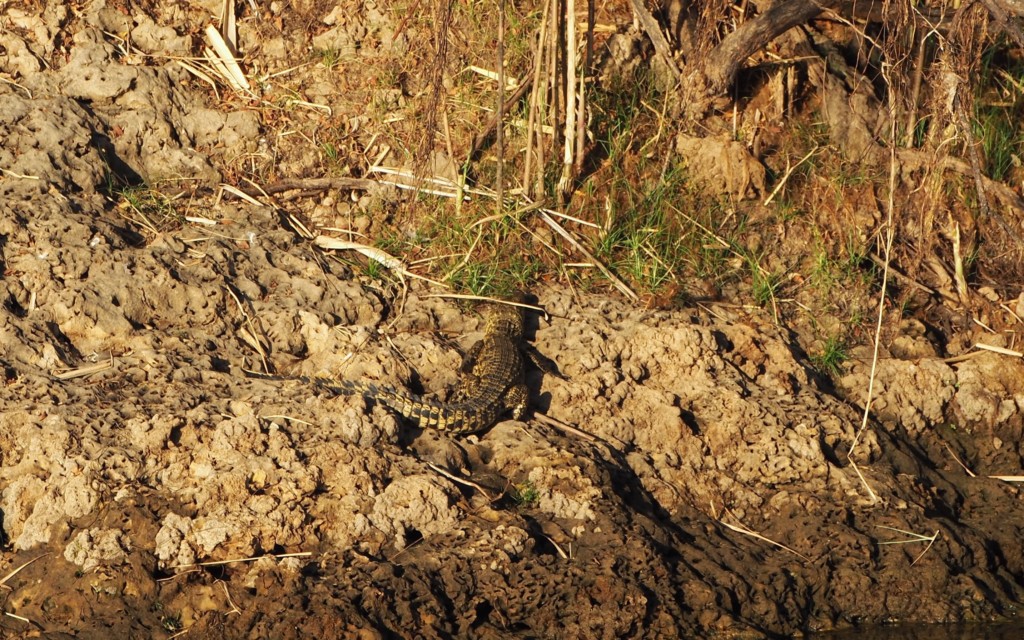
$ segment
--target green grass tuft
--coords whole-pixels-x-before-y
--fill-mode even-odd
[[[513,485],[509,491],[509,496],[515,503],[521,507],[531,507],[536,505],[539,501],[540,497],[540,493],[534,483],[529,481]]]
[[[811,356],[811,361],[817,370],[821,372],[833,376],[838,376],[841,372],[841,365],[848,360],[847,346],[844,341],[836,337],[832,336],[826,340],[820,352]]]

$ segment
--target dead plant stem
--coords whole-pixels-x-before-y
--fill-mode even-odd
[[[551,20],[549,25],[548,46],[548,79],[549,87],[548,120],[556,133],[552,137],[552,157],[557,157],[558,142],[556,125],[560,120],[560,94],[562,86],[560,72],[559,45],[561,41],[560,32],[563,0],[551,0]],[[542,165],[537,168],[542,172]]]
[[[584,161],[586,138],[585,134],[587,119],[586,81],[593,63],[593,43],[595,12],[595,0],[587,0],[587,27],[585,39],[585,53],[582,67],[580,71],[579,94],[579,111],[577,119],[576,142],[576,154],[574,172],[576,176],[581,175]]]
[[[537,195],[541,183],[539,177],[536,183],[531,179],[531,170],[536,154],[538,167],[542,167],[542,160],[543,154],[541,128],[538,123],[538,108],[540,97],[546,86],[541,80],[545,57],[545,36],[550,5],[552,0],[546,0],[541,23],[537,35],[536,57],[534,61],[533,80],[529,103],[529,111],[526,135],[526,155],[524,161],[524,166],[522,183],[526,194],[531,197]],[[539,169],[538,174],[543,173]]]
[[[565,56],[566,62],[565,109],[563,163],[558,192],[560,204],[564,204],[567,200],[572,188],[575,147],[577,111],[580,102],[577,96],[577,84],[576,73],[577,69],[576,38],[575,0],[566,0],[565,17]]]
[[[496,115],[497,125],[495,132],[496,138],[497,167],[496,174],[496,184],[495,188],[497,193],[496,204],[497,213],[501,213],[504,203],[504,190],[503,177],[504,155],[504,106],[505,84],[504,53],[505,25],[505,0],[499,0],[497,56],[498,76],[498,81]]]
[[[990,215],[990,209],[988,201],[988,196],[982,173],[982,161],[975,136],[967,116],[967,108],[961,91],[962,87],[958,87],[957,95],[954,101],[954,107],[960,128],[965,140],[971,167],[971,172],[974,179],[978,198],[978,206],[982,217],[987,219]]]
[[[904,144],[908,148],[914,146],[914,133],[917,122],[917,115],[926,60],[926,45],[931,32],[930,31],[923,33],[919,30],[915,30],[915,35],[917,42],[917,50],[912,79],[911,91]]]
[[[887,212],[885,227],[885,238],[882,285],[879,294],[878,312],[873,343],[873,351],[867,392],[861,424],[847,454],[848,461],[869,494],[872,504],[879,499],[854,460],[854,454],[868,425],[870,417],[879,356],[882,329],[885,312],[885,305],[891,255],[894,239],[894,223],[895,193],[898,165],[896,155],[896,115],[894,99],[890,94],[889,102],[890,118],[890,130],[889,149],[890,153],[889,172],[889,186],[886,206]],[[887,71],[885,75],[888,84],[892,87]]]

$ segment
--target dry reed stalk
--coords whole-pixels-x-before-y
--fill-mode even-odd
[[[0,586],[10,589],[6,584],[8,581],[24,569],[33,563],[49,554],[48,553],[44,553],[23,563],[11,571],[0,580]],[[35,624],[33,621],[25,617],[5,611],[3,615],[21,621],[28,624]]]
[[[565,116],[563,132],[564,137],[562,170],[558,185],[559,201],[564,204],[567,200],[572,188],[576,132],[576,121],[578,114],[579,99],[577,95],[576,68],[577,70],[575,0],[566,0],[565,21],[565,59],[566,63],[565,100]]]
[[[427,463],[428,468],[455,483],[470,487],[477,491],[489,502],[494,502],[497,498],[493,497],[479,484],[459,477],[432,463]]]
[[[72,369],[55,370],[50,374],[55,378],[61,380],[67,380],[81,377],[85,377],[108,369],[112,369],[114,365],[114,359],[111,352],[108,360],[94,364]]]
[[[962,467],[969,477],[973,478],[977,477],[959,458],[953,451],[947,443],[943,443],[945,447],[949,453],[958,464]]]
[[[537,211],[541,220],[567,241],[578,251],[582,254],[608,278],[616,288],[631,300],[635,301],[639,299],[638,295],[630,289],[626,283],[616,276],[599,260],[565,229],[551,218],[545,211],[541,209]]]
[[[554,128],[561,120],[562,98],[563,83],[562,78],[564,70],[562,56],[562,22],[564,17],[561,9],[563,0],[553,0],[551,7],[552,11],[551,20],[549,24],[548,47],[548,79],[549,88],[547,94],[549,98],[548,105],[548,121]],[[552,146],[550,154],[552,158],[557,157],[558,151],[558,133],[556,128],[551,141]]]
[[[536,196],[542,188],[543,160],[542,129],[539,124],[539,106],[541,99],[545,94],[547,83],[543,79],[543,71],[545,63],[546,39],[548,20],[551,9],[552,0],[545,0],[541,23],[536,36],[537,42],[533,73],[533,83],[530,98],[528,122],[526,136],[526,153],[522,183],[527,195],[531,197]],[[531,179],[531,170],[536,156],[537,174],[536,180]]]
[[[928,545],[912,562],[910,566],[914,566],[925,554],[932,546],[939,535],[941,531],[937,530],[930,536],[925,536],[921,534],[883,525],[875,525],[879,528],[897,532],[910,536],[908,540],[887,541],[877,543],[880,545],[907,544],[928,541]]]
[[[1018,358],[1024,358],[1024,353],[992,345],[985,344],[980,342],[975,344],[975,348]]]
[[[729,529],[765,542],[778,547],[795,555],[808,562],[811,562],[810,558],[781,543],[766,537],[747,528],[741,525],[734,525],[729,523],[724,520],[724,515],[729,515],[735,518],[726,508],[723,514],[723,518],[718,519],[718,522]]]
[[[579,94],[580,98],[576,137],[577,142],[575,175],[580,176],[583,170],[583,162],[585,154],[587,112],[586,87],[586,80],[593,68],[593,52],[595,9],[595,0],[587,0],[587,27],[585,39],[585,53],[583,65],[580,75],[580,83]]]
[[[421,297],[428,298],[436,298],[449,299],[468,300],[485,303],[494,304],[498,304],[532,310],[538,312],[546,318],[549,316],[543,307],[518,302],[483,296],[468,294],[449,294],[427,294]]]
[[[886,203],[885,242],[883,256],[883,274],[879,297],[877,320],[873,340],[873,350],[869,378],[861,424],[851,444],[847,459],[861,482],[868,492],[871,502],[875,504],[879,499],[854,460],[854,454],[863,434],[867,428],[874,396],[874,389],[877,373],[881,335],[885,313],[885,304],[895,232],[894,219],[896,185],[898,166],[896,155],[896,117],[895,96],[890,92],[888,104],[890,128],[889,137],[889,186]],[[887,70],[883,75],[887,86],[893,86]]]
[[[0,580],[0,586],[4,586],[12,578],[24,569],[35,562],[49,554],[45,553],[25,562],[11,571]]]
[[[505,0],[499,0],[497,56],[498,76],[495,141],[497,156],[496,183],[495,188],[497,195],[496,207],[499,214],[501,212],[504,202],[504,186],[503,182],[504,156],[504,103],[505,81],[504,56],[505,32]]]
[[[231,564],[253,562],[265,558],[272,558],[278,560],[289,558],[294,558],[313,557],[313,552],[298,552],[279,554],[266,554],[259,556],[254,556],[214,561],[210,561],[174,566],[169,569],[175,571],[184,570],[193,570],[202,567],[208,567],[221,566]],[[176,576],[172,576],[163,580],[171,580]]]

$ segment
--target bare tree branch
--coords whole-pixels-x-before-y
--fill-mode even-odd
[[[705,75],[708,82],[707,89],[708,95],[719,95],[728,91],[741,65],[752,55],[764,47],[772,40],[793,27],[807,22],[825,10],[840,4],[841,0],[787,0],[774,6],[766,12],[743,24],[727,37],[708,54],[705,66]]]
[[[1024,8],[1018,3],[1003,2],[1000,0],[984,0],[984,4],[991,14],[996,20],[999,27],[1015,40],[1018,46],[1024,47],[1024,34],[1019,26],[1012,21],[1011,17],[1020,17],[1024,12]]]

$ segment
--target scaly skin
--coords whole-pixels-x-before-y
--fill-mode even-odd
[[[484,311],[485,325],[483,338],[470,349],[462,365],[463,376],[454,395],[455,401],[448,403],[429,400],[410,392],[369,382],[300,377],[291,378],[258,374],[247,374],[258,378],[276,380],[297,380],[324,388],[334,393],[348,395],[361,395],[382,404],[423,428],[429,428],[456,434],[469,434],[487,429],[508,411],[517,420],[525,413],[528,397],[522,348],[524,319],[520,308],[501,304],[488,304]]]

